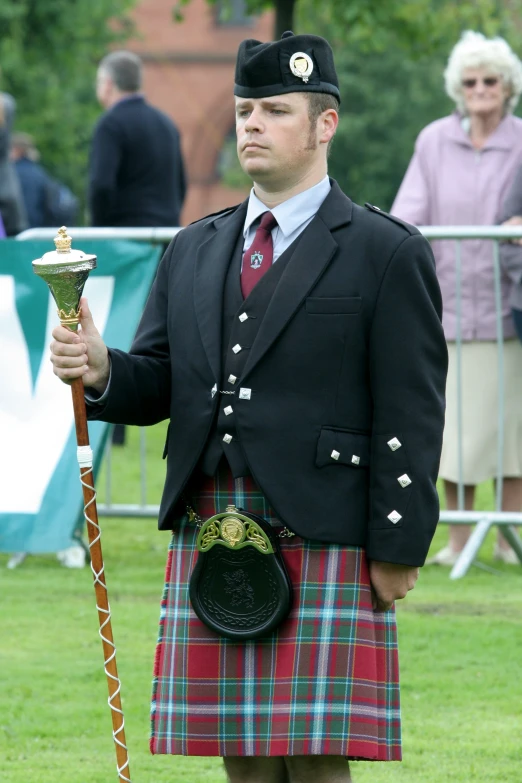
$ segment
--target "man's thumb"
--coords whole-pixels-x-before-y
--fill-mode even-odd
[[[80,301],[81,312],[80,321],[81,329],[87,334],[98,334],[98,330],[97,330],[92,317],[92,314],[89,308],[88,301],[86,297],[82,297]]]

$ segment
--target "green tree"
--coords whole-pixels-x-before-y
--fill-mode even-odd
[[[518,0],[425,0],[246,0],[247,11],[255,15],[272,7],[275,11],[275,25],[274,36],[277,40],[285,30],[300,28],[303,18],[321,16],[335,31],[335,39],[344,43],[356,44],[372,50],[383,50],[388,47],[391,35],[397,44],[407,46],[411,54],[421,55],[443,50],[449,39],[456,39],[462,29],[479,29],[489,35],[496,34],[500,28],[518,35],[522,28],[521,17],[522,3]],[[173,12],[177,18],[182,17],[182,10],[191,0],[178,0]],[[207,0],[212,6],[217,0]],[[310,25],[306,25],[306,29],[312,29]]]
[[[504,35],[516,52],[519,37],[516,27],[519,23],[513,12],[522,4],[476,3],[476,13],[472,14],[468,3],[462,3],[452,9],[447,2],[430,3],[441,13],[438,23],[445,21],[446,29],[438,28],[437,37],[428,46],[424,31],[418,30],[419,38],[409,41],[399,35],[393,24],[386,30],[383,17],[378,27],[379,34],[370,39],[364,26],[351,28],[345,38],[337,19],[332,19],[332,9],[338,0],[332,0],[318,10],[315,0],[301,0],[297,29],[312,29],[333,43],[342,99],[339,126],[330,156],[330,172],[355,202],[362,203],[369,201],[389,211],[411,157],[416,136],[426,124],[451,112],[455,107],[444,92],[443,71],[451,49],[464,29],[480,30],[487,35]],[[425,6],[424,0],[408,5]],[[483,12],[488,9],[492,17],[488,17]]]
[[[51,174],[66,182],[83,201],[85,194],[88,147],[93,125],[100,112],[94,93],[94,82],[97,63],[113,43],[125,40],[133,30],[127,12],[135,0],[46,0],[39,2],[32,0],[0,0],[0,89],[12,94],[17,102],[16,128],[32,134],[42,155],[42,161]]]

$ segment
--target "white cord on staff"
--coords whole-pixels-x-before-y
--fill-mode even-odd
[[[98,611],[105,614],[106,618],[100,627],[99,632],[101,639],[113,649],[112,654],[104,662],[104,669],[107,676],[117,684],[117,689],[108,700],[110,709],[121,716],[121,725],[113,734],[114,742],[119,746],[124,749],[127,755],[127,760],[121,768],[117,765],[117,769],[120,780],[126,783],[131,783],[130,779],[122,773],[129,765],[127,746],[119,739],[118,734],[124,731],[124,721],[123,712],[111,702],[120,693],[121,687],[120,680],[108,671],[107,664],[116,656],[116,648],[113,642],[106,638],[103,633],[103,629],[111,621],[110,605],[108,610],[101,608],[97,606]],[[83,478],[92,472],[92,465],[93,453],[90,446],[77,446],[77,456],[80,467],[80,479],[82,486],[88,487],[93,493],[93,497],[84,507],[84,516],[87,523],[92,525],[97,531],[97,537],[89,543],[90,550],[101,538],[101,528],[88,516],[88,508],[96,499],[96,493],[92,485],[84,483]],[[107,592],[107,588],[102,578],[103,570],[97,573],[94,568],[91,557],[91,569],[93,573],[95,586],[97,583]]]

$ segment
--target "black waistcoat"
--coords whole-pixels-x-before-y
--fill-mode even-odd
[[[286,249],[254,288],[245,301],[241,291],[240,278],[244,239],[241,231],[226,277],[223,296],[221,383],[216,391],[221,398],[209,438],[199,464],[200,469],[206,474],[213,476],[222,457],[226,457],[234,477],[250,475],[250,471],[235,427],[234,407],[236,398],[248,399],[250,389],[237,387],[238,382],[268,306],[295,246],[295,242]]]

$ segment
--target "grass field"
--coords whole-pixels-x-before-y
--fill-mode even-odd
[[[401,652],[404,761],[400,764],[353,763],[354,783],[415,783],[522,782],[522,689],[520,671],[522,652],[522,569],[498,565],[499,575],[473,568],[465,579],[450,583],[447,569],[424,568],[417,588],[397,607]],[[0,555],[1,620],[0,628],[0,783],[110,783],[117,780],[105,681],[90,570],[74,571],[61,568],[52,555],[31,557],[16,571],[6,571],[7,555]],[[148,750],[150,680],[168,535],[157,531],[155,520],[102,519],[103,545],[125,714],[132,783],[224,783],[220,759],[151,757]],[[130,430],[130,443],[114,455],[114,500],[137,501],[139,490],[139,468],[135,459],[138,431]],[[165,469],[160,459],[165,427],[154,427],[148,436],[150,501],[158,500]],[[481,561],[492,566],[492,537],[481,551]],[[492,506],[491,487],[481,487],[480,506]],[[445,540],[446,530],[440,527],[433,548]],[[103,481],[97,483],[103,496]]]

